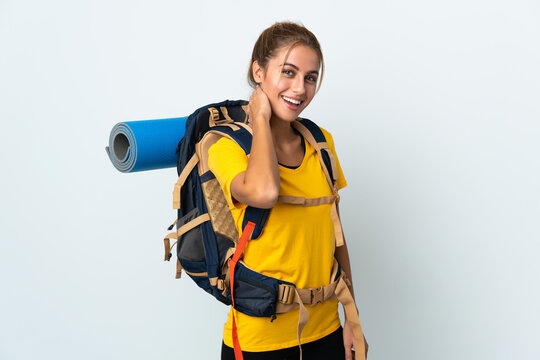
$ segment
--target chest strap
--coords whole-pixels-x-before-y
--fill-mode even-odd
[[[330,213],[334,228],[334,232],[336,241],[336,247],[342,246],[344,244],[344,240],[341,222],[339,216],[337,205],[339,202],[339,195],[336,188],[333,188],[334,195],[332,195],[315,198],[309,198],[285,195],[278,196],[278,203],[290,204],[300,206],[315,206],[325,204],[331,204]]]
[[[294,205],[305,206],[315,206],[325,204],[330,204],[334,203],[337,199],[336,195],[332,195],[315,198],[309,198],[293,196],[285,195],[280,195],[278,198],[278,203],[282,203]]]

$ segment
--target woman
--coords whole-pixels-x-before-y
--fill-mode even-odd
[[[275,23],[262,33],[254,46],[248,78],[254,89],[249,101],[248,115],[253,132],[252,146],[249,158],[237,144],[226,138],[221,139],[209,149],[209,166],[223,189],[239,231],[240,231],[245,207],[272,208],[263,233],[258,239],[249,242],[244,252],[244,262],[254,270],[295,284],[299,289],[327,285],[335,257],[350,280],[351,275],[347,245],[336,248],[329,204],[307,207],[278,203],[278,195],[301,196],[311,198],[332,195],[315,150],[291,125],[312,100],[323,75],[324,65],[322,53],[316,37],[304,27],[293,23]],[[222,359],[234,359],[233,343],[231,334],[233,310],[235,315],[238,334],[245,359],[277,359],[298,358],[299,353],[297,335],[298,310],[278,315],[277,319],[271,322],[266,318],[251,317],[231,309],[224,330],[224,342],[222,348]],[[354,339],[348,319],[341,329],[336,299],[308,308],[309,320],[303,331],[301,340],[304,359],[354,359]],[[323,130],[337,164],[339,189],[346,185],[335,151],[331,135]]]

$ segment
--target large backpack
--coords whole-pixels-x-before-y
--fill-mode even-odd
[[[178,209],[177,219],[168,229],[172,230],[176,224],[176,231],[169,233],[164,240],[166,261],[171,260],[171,248],[177,243],[176,278],[180,278],[182,270],[202,288],[220,301],[247,315],[259,317],[269,317],[272,322],[277,315],[299,308],[298,339],[309,317],[305,305],[311,306],[337,298],[343,305],[347,318],[352,324],[357,346],[357,356],[364,353],[363,335],[354,301],[348,287],[348,281],[336,260],[328,285],[309,289],[298,289],[294,284],[253,271],[242,260],[243,250],[249,240],[258,238],[262,233],[271,209],[261,209],[248,206],[244,215],[241,235],[237,230],[227,202],[219,183],[208,167],[208,149],[223,136],[234,141],[249,155],[251,149],[252,131],[248,124],[247,107],[248,102],[242,100],[226,101],[201,107],[187,118],[185,134],[177,147],[178,159],[177,168],[179,177],[173,192],[173,208]],[[343,235],[337,209],[339,198],[337,191],[337,171],[333,155],[320,128],[309,119],[297,119],[292,125],[316,150],[333,195],[317,198],[308,198],[289,196],[279,196],[278,202],[304,206],[331,204],[331,214],[335,230],[336,246],[343,245]],[[236,359],[242,358],[233,311],[233,340]]]

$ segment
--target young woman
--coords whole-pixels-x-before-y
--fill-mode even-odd
[[[244,252],[244,262],[254,270],[295,284],[299,289],[327,285],[335,257],[351,280],[349,257],[346,245],[335,248],[334,226],[331,217],[329,204],[307,207],[278,203],[278,195],[289,195],[310,198],[332,195],[315,150],[291,125],[312,100],[323,77],[324,65],[322,53],[316,37],[304,27],[294,23],[284,22],[275,24],[262,32],[254,47],[247,79],[254,89],[249,101],[248,114],[253,133],[252,146],[249,158],[232,140],[223,137],[209,149],[209,166],[222,187],[240,233],[245,207],[272,208],[263,233],[258,239],[249,242]],[[222,359],[234,359],[233,343],[231,334],[233,310],[244,359],[279,359],[298,358],[299,352],[297,336],[298,310],[281,314],[271,323],[268,318],[251,317],[231,309],[223,332]],[[309,320],[301,334],[303,359],[354,359],[354,345],[353,331],[347,319],[341,328],[336,299],[308,308]],[[347,185],[336,155],[331,134],[323,130],[337,164],[339,189]]]

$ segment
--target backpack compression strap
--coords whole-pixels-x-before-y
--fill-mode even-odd
[[[179,237],[206,221],[210,221],[211,219],[208,213],[206,213],[199,216],[187,223],[183,225],[174,232],[172,232],[165,236],[164,241],[165,252],[164,261],[169,261],[171,257],[171,253],[172,249],[177,243]],[[176,279],[180,278],[181,276],[182,267],[179,260],[177,258],[177,264]],[[177,222],[177,220],[168,228],[171,230]],[[170,246],[170,240],[174,239],[176,241]]]

